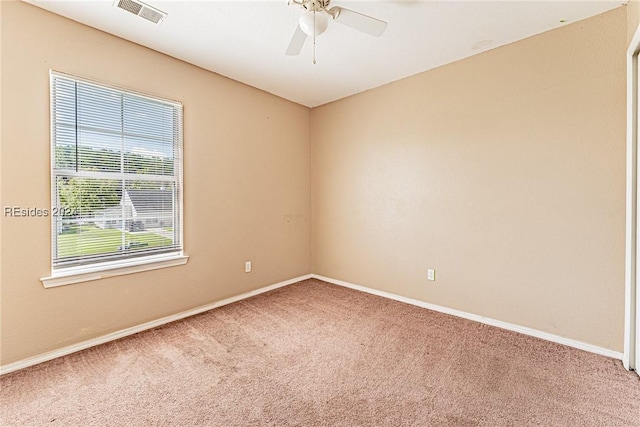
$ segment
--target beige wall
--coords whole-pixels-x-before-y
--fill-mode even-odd
[[[630,43],[637,28],[640,23],[640,0],[630,0],[627,5],[627,43]]]
[[[50,218],[2,218],[1,308],[2,365],[37,354],[308,273],[310,269],[310,233],[309,168],[310,162],[309,109],[36,8],[26,3],[1,1],[2,89],[1,178],[1,206],[50,207],[49,143],[49,68],[177,100],[184,104],[185,249],[190,257],[188,265],[44,290],[39,278],[50,274]],[[253,273],[244,274],[244,260],[253,260]]]
[[[314,273],[509,322],[622,352],[623,338],[625,203],[625,91],[626,7],[466,59],[312,110],[312,248]],[[426,281],[426,268],[436,268],[437,281]]]

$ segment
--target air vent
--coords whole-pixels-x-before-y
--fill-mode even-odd
[[[141,2],[133,0],[117,0],[115,4],[117,7],[124,10],[141,17],[156,24],[158,24],[167,14]]]

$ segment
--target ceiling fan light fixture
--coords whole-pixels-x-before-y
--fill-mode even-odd
[[[303,32],[310,36],[314,36],[314,30],[315,32],[315,36],[318,36],[327,30],[329,20],[327,14],[322,12],[307,11],[300,17],[299,21],[299,25]],[[315,19],[315,27],[314,24],[314,17]]]

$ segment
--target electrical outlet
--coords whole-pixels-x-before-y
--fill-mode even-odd
[[[245,261],[245,273],[247,273],[251,272],[252,268],[252,263],[251,261],[247,261],[246,263]]]
[[[427,272],[427,279],[431,281],[435,281],[435,270],[433,269],[428,269]]]

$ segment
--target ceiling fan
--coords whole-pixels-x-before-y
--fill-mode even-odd
[[[288,4],[293,4],[301,6],[306,12],[299,18],[299,22],[286,51],[286,55],[294,56],[299,54],[306,40],[307,36],[312,36],[314,43],[314,64],[315,62],[315,37],[320,35],[327,29],[330,18],[344,25],[374,36],[379,36],[383,34],[387,27],[387,22],[344,8],[338,6],[330,7],[330,0],[290,0]]]

